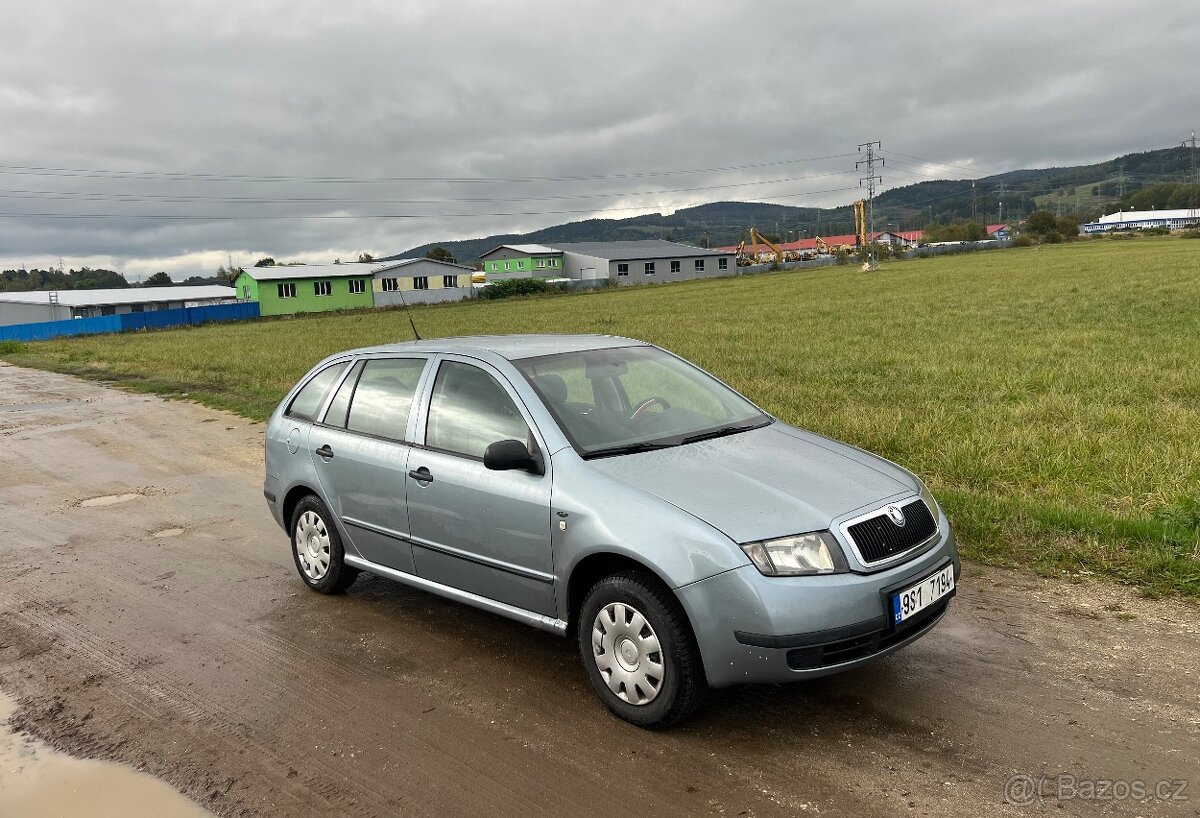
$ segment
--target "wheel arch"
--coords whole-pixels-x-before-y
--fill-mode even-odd
[[[646,563],[631,556],[614,551],[597,551],[589,554],[578,561],[572,569],[566,585],[567,637],[573,637],[577,632],[580,609],[589,589],[603,577],[623,571],[637,571],[653,578],[669,593],[675,598],[687,617],[687,612],[675,591],[659,572]],[[691,624],[689,616],[689,628]]]
[[[310,495],[322,499],[320,493],[310,486],[303,484],[297,484],[288,490],[284,498],[281,511],[285,529],[291,534],[292,517],[296,507],[303,498]]]

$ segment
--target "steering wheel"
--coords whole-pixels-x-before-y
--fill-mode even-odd
[[[651,406],[657,404],[661,406],[663,410],[667,410],[671,408],[670,404],[666,399],[657,396],[653,396],[644,400],[635,408],[630,416],[630,420],[635,420],[647,409]]]

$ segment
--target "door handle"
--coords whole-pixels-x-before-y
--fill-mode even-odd
[[[315,450],[315,454],[325,459],[329,459],[333,457],[334,453],[331,447],[327,444],[326,444]]]
[[[408,475],[415,480],[422,483],[428,483],[433,482],[433,477],[427,467],[421,467],[421,468],[409,471]]]

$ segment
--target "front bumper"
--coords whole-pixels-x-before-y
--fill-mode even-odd
[[[944,516],[940,517],[940,536],[934,545],[906,563],[876,573],[784,578],[763,576],[752,564],[679,588],[677,592],[693,626],[710,686],[721,687],[744,683],[775,683],[827,675],[854,668],[904,647],[932,629],[948,609],[949,597],[897,628],[890,621],[887,607],[889,594],[953,562],[956,580],[960,570],[954,536]]]

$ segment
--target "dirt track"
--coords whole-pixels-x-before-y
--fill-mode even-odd
[[[0,365],[0,508],[8,530],[0,542],[0,688],[18,700],[17,726],[69,752],[124,761],[157,775],[220,815],[575,814],[875,815],[1148,814],[1200,815],[1200,609],[1184,603],[1148,602],[1113,586],[1058,583],[969,565],[948,619],[917,645],[865,669],[812,683],[724,691],[695,720],[668,733],[645,733],[609,717],[594,698],[570,642],[365,575],[341,598],[311,594],[295,575],[284,535],[269,518],[261,494],[261,426],[191,404],[129,394],[75,379]],[[1004,802],[1004,782],[1014,774],[1070,773],[1081,779],[1192,779],[1183,802],[1040,800],[1020,809]]]

